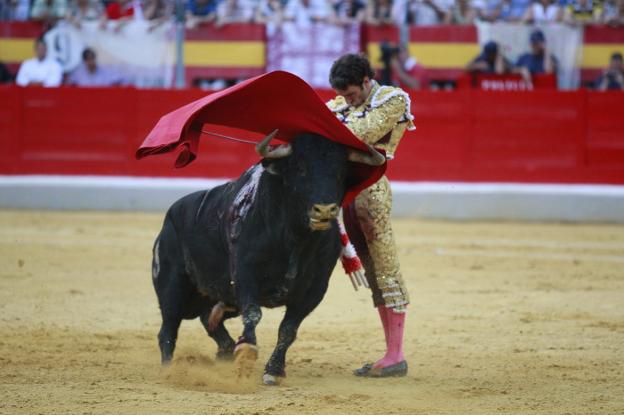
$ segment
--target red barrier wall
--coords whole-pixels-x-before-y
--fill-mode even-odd
[[[412,181],[467,181],[549,183],[601,183],[624,184],[624,133],[622,129],[621,110],[624,106],[624,94],[616,93],[538,91],[530,92],[489,92],[469,90],[454,92],[415,92],[411,94],[417,129],[403,139],[397,158],[389,164],[389,174],[392,179]],[[139,90],[135,89],[19,88],[13,86],[0,88],[0,174],[57,174],[204,177],[235,177],[257,160],[253,147],[206,137],[202,142],[198,159],[186,168],[177,171],[172,168],[175,155],[154,156],[141,161],[133,160],[134,151],[162,114],[205,95],[202,91]],[[331,97],[331,91],[318,91],[324,99]]]

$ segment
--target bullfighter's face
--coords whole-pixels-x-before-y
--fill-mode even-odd
[[[344,97],[346,101],[350,106],[357,107],[361,105],[365,102],[369,95],[372,88],[372,83],[368,77],[364,77],[362,85],[349,85],[344,89],[335,89],[336,94]]]

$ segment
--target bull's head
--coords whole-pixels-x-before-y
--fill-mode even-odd
[[[385,157],[369,145],[369,153],[347,147],[315,134],[307,133],[297,136],[292,144],[283,144],[276,146],[269,146],[269,142],[277,133],[277,129],[256,145],[256,151],[263,159],[263,164],[269,173],[280,176],[287,196],[292,204],[286,207],[293,210],[289,214],[294,215],[297,222],[303,224],[313,231],[329,230],[337,216],[347,187],[348,161],[378,166],[385,162]]]

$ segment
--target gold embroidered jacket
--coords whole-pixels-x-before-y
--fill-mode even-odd
[[[379,149],[385,150],[388,159],[392,159],[402,137],[406,129],[414,130],[413,117],[410,111],[410,99],[408,94],[400,88],[389,86],[381,86],[373,80],[373,86],[367,100],[361,105],[357,107],[349,106],[344,98],[339,96],[327,102],[327,105],[336,115],[359,139]]]

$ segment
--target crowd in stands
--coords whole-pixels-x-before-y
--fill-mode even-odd
[[[624,0],[300,0],[182,0],[185,7],[185,24],[189,30],[204,24],[222,25],[253,22],[276,25],[289,21],[304,26],[318,21],[341,25],[357,22],[372,25],[427,25],[446,24],[469,25],[477,21],[494,22],[541,23],[560,22],[572,25],[595,24],[624,25]],[[0,18],[4,20],[38,20],[46,27],[51,27],[62,19],[77,27],[86,22],[100,22],[102,30],[107,27],[119,30],[132,19],[148,20],[150,30],[172,18],[176,0],[0,0]],[[503,56],[499,46],[494,42],[488,42],[481,53],[466,67],[467,71],[475,73],[518,74],[530,85],[532,75],[557,73],[557,59],[546,51],[544,33],[538,30],[532,33],[530,39],[531,50],[512,63]],[[428,84],[425,72],[405,48],[393,47],[392,53],[386,58],[385,82],[399,84],[412,89],[425,88]],[[38,40],[35,46],[36,57],[25,61],[17,74],[16,83],[20,85],[37,84],[51,86],[61,84],[56,66],[46,58],[45,43]],[[95,50],[85,49],[82,65],[63,82],[74,85],[95,86],[124,84],[122,78],[97,66]],[[614,53],[608,67],[595,83],[597,89],[624,89],[622,54]],[[0,79],[11,80],[3,64],[0,68]]]
[[[624,0],[183,0],[186,5],[187,26],[191,28],[203,23],[213,23],[220,25],[237,22],[279,23],[285,21],[293,21],[304,24],[315,21],[322,21],[343,24],[353,22],[365,22],[372,25],[393,24],[427,25],[444,24],[472,24],[478,20],[492,22],[496,21],[533,23],[562,22],[573,24],[597,23],[619,25],[624,24]],[[172,14],[175,0],[0,0],[0,20],[38,20],[50,25],[60,19],[66,19],[77,25],[83,20],[114,20],[122,22],[130,18],[145,19],[157,23]]]

